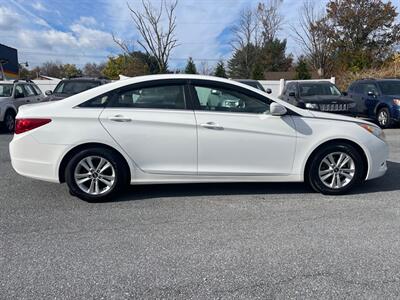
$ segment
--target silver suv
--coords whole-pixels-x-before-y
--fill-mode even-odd
[[[10,132],[14,132],[15,122],[15,117],[18,111],[18,109],[21,105],[40,102],[44,99],[44,96],[38,87],[32,81],[18,80],[13,81],[0,81],[0,124],[6,131]]]

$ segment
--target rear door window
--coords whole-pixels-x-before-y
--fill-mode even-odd
[[[186,107],[184,85],[162,85],[160,86],[153,86],[149,87],[128,89],[120,92],[116,95],[111,103],[110,107],[142,108],[157,109],[185,109]]]
[[[25,90],[25,93],[26,97],[31,97],[36,95],[36,94],[32,86],[28,84],[24,84],[23,86]]]

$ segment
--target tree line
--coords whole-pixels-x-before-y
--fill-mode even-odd
[[[232,55],[227,61],[220,59],[213,68],[208,67],[208,62],[201,62],[201,67],[196,66],[195,61],[189,57],[184,69],[172,70],[169,65],[171,54],[180,45],[176,35],[177,25],[176,16],[177,0],[161,0],[156,8],[147,0],[142,0],[142,9],[136,9],[127,4],[131,14],[134,26],[140,37],[135,41],[124,40],[113,35],[114,40],[121,50],[121,54],[109,57],[105,63],[88,63],[81,70],[72,64],[65,64],[54,62],[47,62],[31,71],[22,69],[20,74],[32,77],[38,73],[59,78],[83,75],[90,76],[104,76],[117,80],[119,73],[128,76],[177,72],[184,73],[198,73],[223,77],[263,79],[265,72],[294,71],[298,79],[307,79],[311,77],[310,71],[324,77],[347,73],[355,73],[374,68],[389,66],[395,59],[400,39],[400,24],[396,22],[397,13],[396,8],[391,1],[373,0],[329,0],[325,7],[318,7],[319,3],[311,0],[304,0],[298,21],[292,19],[290,33],[302,55],[295,60],[291,53],[287,53],[287,39],[281,38],[282,28],[285,22],[281,9],[282,0],[271,0],[261,1],[253,7],[249,7],[242,11],[236,23],[231,30],[231,41]]]

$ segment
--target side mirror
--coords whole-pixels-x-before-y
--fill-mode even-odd
[[[368,91],[368,96],[375,96],[375,92],[373,91]]]
[[[272,116],[282,116],[286,114],[287,112],[287,111],[286,107],[280,104],[273,102],[270,106],[270,111]]]
[[[46,89],[45,94],[48,96],[52,95],[53,92],[51,90],[47,90]]]
[[[287,95],[290,97],[295,97],[296,96],[295,92],[291,92]]]
[[[273,91],[269,88],[267,88],[266,91],[267,94],[271,94],[272,92]]]

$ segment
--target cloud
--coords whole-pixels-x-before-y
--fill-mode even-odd
[[[98,24],[95,18],[94,17],[82,16],[81,16],[77,23],[90,27],[95,26]]]
[[[11,10],[6,7],[0,7],[0,31],[5,30],[3,31],[8,31],[17,28],[20,23],[21,17],[19,14]]]
[[[43,3],[38,1],[34,3],[33,2],[32,6],[35,10],[44,12],[48,12],[49,10],[42,4]]]

